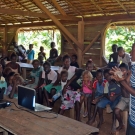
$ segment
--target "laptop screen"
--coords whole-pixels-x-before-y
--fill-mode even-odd
[[[32,110],[36,109],[35,108],[35,100],[36,94],[35,90],[27,87],[22,86],[18,86],[18,103],[19,105],[29,109]]]

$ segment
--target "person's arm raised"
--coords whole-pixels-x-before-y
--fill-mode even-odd
[[[128,83],[124,80],[120,82],[131,95],[135,96],[135,89],[128,85]]]

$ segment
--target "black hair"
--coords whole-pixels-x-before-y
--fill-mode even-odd
[[[124,69],[129,70],[129,68],[127,64],[123,63],[121,64],[120,64],[119,68],[126,68]]]
[[[38,59],[34,59],[36,60],[33,60],[32,64],[36,63],[34,62],[39,62],[40,63]]]
[[[119,52],[119,51],[123,50],[123,47],[118,47],[117,51]]]
[[[10,72],[7,77],[9,81],[9,79],[10,77],[15,75],[15,72]]]
[[[14,53],[12,53],[10,57],[11,60],[14,56],[15,57],[17,58],[17,55]]]
[[[91,60],[93,59],[89,59],[86,64],[86,68],[89,64],[93,64],[94,65],[93,61]]]
[[[109,71],[110,73],[110,69],[108,68],[104,70],[104,76],[106,73],[110,74]]]
[[[50,46],[51,44],[51,49],[55,44],[55,42],[51,42]]]
[[[33,44],[29,44],[29,47],[33,46]]]
[[[45,48],[42,46],[40,46],[40,50],[43,49]]]
[[[48,65],[50,68],[51,66],[51,64],[47,61],[45,61],[43,65],[43,66]]]
[[[65,74],[68,76],[68,71],[66,70],[62,70],[61,73],[61,77],[64,73]]]
[[[72,57],[74,57],[77,61],[77,57],[78,58],[76,54],[73,54]]]
[[[100,72],[103,76],[103,71],[100,69],[99,68],[96,72],[96,77]]]
[[[116,48],[118,47],[117,44],[113,44],[112,47],[113,48],[117,47]]]
[[[66,55],[63,56],[62,60],[64,63],[65,59],[70,59],[70,56],[66,54]]]

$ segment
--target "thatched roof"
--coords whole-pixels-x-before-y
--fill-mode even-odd
[[[134,20],[135,18],[135,1],[133,0],[1,0],[0,3],[0,25],[22,25],[29,24],[27,25],[37,24],[41,25],[45,23],[49,25],[53,24],[47,14],[41,9],[37,3],[39,1],[41,1],[44,6],[59,20],[64,24],[75,23],[79,21],[79,20],[96,21],[104,21],[112,19],[115,21],[116,20]]]

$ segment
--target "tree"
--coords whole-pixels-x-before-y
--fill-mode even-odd
[[[119,48],[121,45],[125,50],[125,51],[129,53],[131,51],[131,47],[132,45],[135,41],[135,29],[132,27],[116,26],[114,27],[112,27],[108,28],[107,33],[106,31],[105,47],[105,54],[108,59],[109,57],[109,56],[112,52],[112,46],[113,44],[117,44]]]

